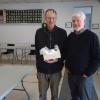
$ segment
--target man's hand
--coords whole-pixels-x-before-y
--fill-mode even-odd
[[[58,61],[58,59],[51,59],[49,60],[45,60],[45,62],[50,64],[54,63]]]
[[[70,75],[70,71],[66,68],[65,69],[65,73],[69,73]]]
[[[85,78],[89,77],[85,74],[83,74],[83,77]]]

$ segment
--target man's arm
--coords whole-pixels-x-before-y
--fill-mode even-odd
[[[95,73],[100,65],[100,47],[99,40],[96,34],[94,34],[93,40],[91,42],[90,55],[91,56],[90,60],[91,58],[90,63],[84,74],[85,75],[89,76]]]

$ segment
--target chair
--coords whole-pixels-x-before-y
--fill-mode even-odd
[[[7,44],[7,48],[8,47],[6,51],[1,53],[1,56],[5,55],[9,58],[7,59],[10,60],[10,55],[12,54],[13,55],[12,60],[12,64],[14,61],[14,49],[12,48],[8,48],[11,47],[15,46],[15,44]],[[6,49],[6,48],[5,47],[5,49]]]
[[[34,49],[30,50],[30,53],[29,51],[28,55],[30,58],[30,63],[31,61],[31,57],[35,55],[36,54],[35,45],[33,44],[31,44],[31,47]]]

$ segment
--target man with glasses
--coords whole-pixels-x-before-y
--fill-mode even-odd
[[[47,100],[47,91],[50,85],[51,95],[51,100],[58,100],[58,90],[59,84],[61,77],[61,71],[63,67],[64,63],[63,60],[64,62],[64,49],[65,51],[64,46],[66,42],[67,36],[67,35],[65,30],[60,28],[56,26],[57,14],[57,12],[53,9],[48,9],[47,11],[46,9],[45,16],[45,27],[43,27],[37,30],[36,33],[35,39],[36,53],[36,62],[37,72],[37,76],[39,83],[38,82],[39,90],[39,100]],[[60,58],[44,60],[43,55],[41,55],[40,51],[46,47],[50,51],[52,48],[53,50],[56,45],[59,49],[61,54],[61,57]]]

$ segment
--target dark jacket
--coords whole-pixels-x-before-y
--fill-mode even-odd
[[[64,46],[66,42],[67,38],[67,36],[66,31],[56,26],[55,26],[52,32],[51,32],[46,28],[41,28],[36,31],[35,39],[36,55],[36,63],[37,71],[48,74],[50,74],[58,72],[61,70],[64,64],[63,61],[64,63],[64,51],[65,53],[64,49],[65,51],[64,47],[66,46]],[[58,45],[61,53],[61,59],[58,59],[58,62],[51,64],[46,63],[43,59],[43,55],[40,55],[40,49],[46,46],[50,49],[54,48],[54,45]]]
[[[88,76],[93,75],[91,74],[95,74],[94,73],[100,65],[100,49],[99,42],[98,38],[96,34],[88,30],[86,30],[82,33],[77,35],[77,34],[74,33],[76,32],[72,32],[68,37],[67,42],[67,50],[66,63],[66,67],[70,70],[68,71],[72,73],[70,74],[80,75],[84,74],[83,73],[87,75]]]

